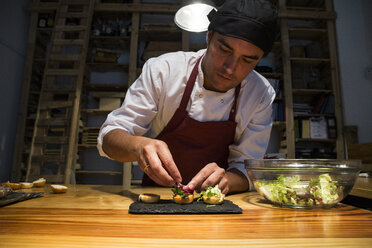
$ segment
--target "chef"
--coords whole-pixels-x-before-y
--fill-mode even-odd
[[[243,165],[244,159],[263,158],[268,144],[272,124],[271,115],[275,92],[266,79],[253,70],[262,57],[268,54],[271,49],[275,36],[277,13],[275,7],[265,0],[228,0],[216,11],[212,10],[207,17],[210,21],[206,38],[208,48],[195,52],[177,52],[165,54],[148,60],[143,67],[142,73],[127,91],[125,99],[121,107],[111,112],[102,126],[98,138],[98,149],[101,155],[121,162],[136,161],[144,172],[142,185],[151,185],[172,186],[176,183],[182,183],[192,190],[200,190],[218,184],[223,193],[235,193],[253,189]]]

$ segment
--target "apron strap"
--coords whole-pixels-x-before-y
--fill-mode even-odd
[[[184,110],[186,110],[188,102],[190,98],[198,73],[198,66],[202,58],[201,56],[197,61],[187,82],[185,90],[180,104],[179,109]],[[240,92],[241,84],[240,84],[235,87],[235,93],[233,105],[231,111],[230,110],[229,120],[235,122],[237,100]]]
[[[202,58],[201,56],[197,61],[187,82],[185,90],[180,104],[179,108],[183,110],[186,110],[188,102],[190,98],[195,81],[198,74],[198,66]]]
[[[229,117],[229,120],[235,122],[236,109],[238,97],[240,92],[241,84],[240,84],[235,87],[235,96],[232,108],[231,109]]]

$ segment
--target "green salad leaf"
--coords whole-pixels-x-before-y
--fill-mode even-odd
[[[290,205],[303,205],[308,206],[321,205],[334,204],[340,197],[338,192],[337,181],[333,181],[329,174],[322,174],[317,178],[313,179],[312,178],[308,184],[300,181],[300,177],[298,175],[294,176],[285,176],[281,175],[274,181],[269,182],[264,180],[260,180],[255,183],[261,193],[269,200],[275,203]]]
[[[197,201],[202,200],[203,196],[209,197],[208,198],[213,196],[221,199],[222,202],[224,198],[224,196],[219,188],[218,184],[213,187],[211,186],[207,187],[204,191],[201,191],[200,196]]]

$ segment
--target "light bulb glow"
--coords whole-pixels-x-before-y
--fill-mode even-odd
[[[206,4],[200,3],[195,3],[183,7],[177,11],[174,20],[177,25],[178,26],[183,29],[188,31],[195,32],[203,32],[207,30],[208,29],[209,21],[207,17],[209,13],[214,7]]]

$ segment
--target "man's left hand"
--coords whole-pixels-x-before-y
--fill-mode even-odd
[[[200,190],[204,189],[209,186],[214,186],[218,184],[220,189],[223,194],[227,194],[229,192],[228,179],[226,174],[226,170],[220,167],[215,163],[209,163],[201,170],[200,170],[198,174],[194,176],[192,180],[187,184],[187,187],[191,190],[202,191]]]

